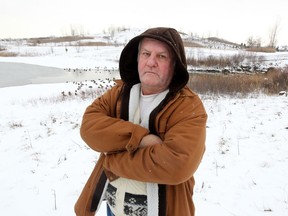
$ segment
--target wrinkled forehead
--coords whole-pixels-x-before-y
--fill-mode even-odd
[[[161,52],[167,52],[172,56],[174,56],[174,53],[171,47],[166,43],[160,40],[159,40],[153,38],[145,37],[139,41],[139,45],[138,50],[139,51],[143,48],[148,49],[152,47],[156,47],[157,46]]]

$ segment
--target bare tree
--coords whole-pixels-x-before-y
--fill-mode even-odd
[[[252,37],[254,36],[250,36],[247,40],[246,43],[248,47],[256,47],[257,45],[257,40]]]
[[[71,36],[76,36],[77,34],[78,33],[76,28],[75,25],[70,25],[70,32]]]
[[[275,48],[277,44],[278,36],[280,29],[280,23],[278,22],[277,21],[271,29],[269,35],[269,47],[271,47]]]
[[[262,44],[261,39],[260,37],[256,39],[256,45],[257,47],[261,47]]]
[[[85,35],[85,33],[84,29],[82,25],[78,25],[74,24],[73,26],[71,23],[70,28],[70,32],[71,36],[75,36],[79,35],[77,36],[81,35],[81,36]]]

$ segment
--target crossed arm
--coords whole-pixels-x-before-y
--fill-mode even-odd
[[[192,115],[187,116],[178,122],[171,122],[163,125],[169,128],[162,141],[157,135],[149,134],[149,130],[133,123],[119,119],[110,117],[105,112],[97,110],[98,108],[92,105],[92,107],[88,108],[84,116],[81,128],[81,135],[85,142],[93,149],[99,152],[107,152],[103,166],[109,171],[119,176],[145,182],[153,182],[163,184],[178,184],[187,181],[194,173],[198,167],[205,149],[206,114]]]
[[[157,136],[150,133],[148,129],[134,123],[117,118],[111,117],[111,109],[115,104],[111,105],[112,97],[110,93],[103,98],[102,97],[96,100],[87,108],[83,118],[80,132],[83,139],[91,148],[98,152],[107,153],[103,165],[107,170],[118,176],[146,182],[154,182],[162,184],[179,184],[191,178],[198,167],[205,150],[206,124],[207,116],[204,108],[200,100],[196,97],[182,101],[180,106],[172,112],[178,113],[177,118],[169,119],[170,116],[163,117],[163,122],[161,121],[158,128],[161,134],[164,130],[166,135],[161,135],[162,140]]]

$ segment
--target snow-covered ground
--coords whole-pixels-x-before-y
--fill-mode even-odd
[[[67,216],[74,215],[73,207],[98,157],[97,153],[88,148],[79,136],[79,128],[84,110],[90,103],[110,85],[109,81],[103,79],[93,83],[87,80],[81,89],[86,95],[74,95],[79,83],[65,82],[6,87],[0,88],[1,107],[0,118],[0,207],[1,215],[18,216]],[[284,216],[288,215],[288,97],[276,95],[271,96],[259,95],[242,98],[219,97],[208,95],[201,95],[208,114],[206,153],[195,176],[196,182],[194,197],[196,208],[196,216],[210,216],[214,215],[229,216],[258,216],[263,215]],[[0,58],[0,62],[19,62],[59,68],[73,68],[118,67],[117,63],[122,47],[103,47],[97,48],[83,47],[80,53],[74,47],[70,47],[67,53],[63,47],[53,47],[53,53],[50,46],[34,48],[35,55],[30,55],[20,57]],[[31,52],[31,47],[20,46],[12,48],[20,52],[27,53]],[[104,205],[100,211],[99,215],[105,216],[105,210]],[[97,91],[92,94],[90,86]],[[280,64],[287,64],[287,62],[281,60]]]

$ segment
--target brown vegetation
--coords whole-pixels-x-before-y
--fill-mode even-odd
[[[245,51],[257,52],[272,53],[276,52],[276,48],[272,47],[250,47],[245,49],[247,50]]]
[[[241,66],[245,60],[247,63],[251,63],[253,64],[262,62],[265,58],[262,56],[256,55],[256,53],[251,52],[249,53],[236,54],[229,56],[216,56],[210,55],[206,57],[200,57],[196,58],[192,56],[187,58],[187,64],[192,66],[195,67],[199,67],[203,66],[210,67],[224,68],[227,67],[241,67]]]
[[[191,73],[188,86],[198,93],[203,94],[211,93],[218,95],[245,95],[253,93],[277,94],[281,91],[288,91],[288,66],[282,70],[278,69],[273,69],[266,73],[244,74],[232,74],[226,75],[218,73],[217,74],[207,73]]]
[[[26,41],[32,45],[34,45],[46,43],[55,43],[72,42],[77,41],[85,39],[94,39],[93,37],[81,36],[65,36],[61,37],[51,37],[35,38],[31,38]]]
[[[76,45],[83,46],[106,46],[111,45],[109,43],[101,42],[94,42],[91,41],[87,42],[81,42],[78,44]]]
[[[0,51],[0,57],[15,57],[19,54],[12,52],[4,51]]]
[[[198,43],[191,41],[183,41],[184,48],[185,47],[204,47],[204,46]]]
[[[227,44],[234,46],[240,46],[236,43],[235,43],[228,41],[227,40],[216,37],[208,37],[207,39],[210,41],[216,42],[220,43]]]

